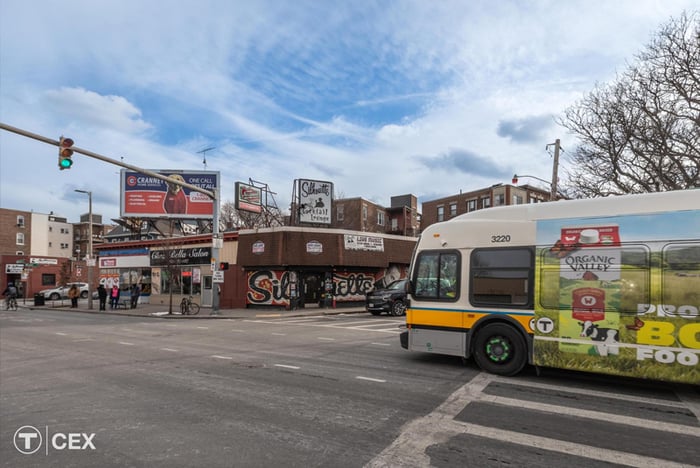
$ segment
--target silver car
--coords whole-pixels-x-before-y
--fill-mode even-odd
[[[68,292],[72,285],[75,284],[79,288],[80,294],[80,298],[88,298],[88,283],[77,282],[77,283],[69,283],[64,286],[60,286],[55,288],[42,290],[38,293],[43,295],[46,299],[51,300],[56,300],[68,298]]]

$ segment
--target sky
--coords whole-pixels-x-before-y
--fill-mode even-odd
[[[577,141],[555,120],[597,86],[615,80],[669,20],[699,8],[695,0],[567,0],[563,1],[493,0],[428,1],[312,0],[119,0],[1,0],[0,5],[0,122],[56,141],[62,135],[75,140],[75,146],[147,170],[220,171],[221,202],[234,201],[234,182],[268,184],[277,207],[288,212],[295,179],[332,181],[336,198],[361,197],[388,207],[392,196],[414,194],[421,202],[508,182],[514,173],[552,180],[552,142],[561,139],[560,184],[565,183],[568,150],[574,150]],[[0,207],[60,215],[75,223],[88,209],[87,195],[73,190],[92,191],[93,213],[102,215],[105,223],[120,216],[120,167],[76,153],[72,169],[59,171],[55,146],[0,129]],[[550,188],[544,182],[521,176],[520,182]]]

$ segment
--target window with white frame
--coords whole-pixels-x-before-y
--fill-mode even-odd
[[[444,206],[438,206],[437,209],[437,221],[440,222],[445,220]]]
[[[467,212],[471,212],[476,210],[477,208],[477,199],[467,200]]]
[[[377,224],[380,226],[384,226],[385,224],[385,212],[383,211],[378,211],[377,214]]]
[[[494,206],[500,206],[505,204],[505,194],[501,193],[502,194],[494,194]]]
[[[368,211],[367,206],[362,206],[362,215],[363,221],[367,221],[368,215]]]
[[[515,205],[523,204],[523,197],[520,195],[513,195],[512,198],[512,204]]]
[[[481,199],[481,204],[482,208],[487,208],[491,206],[491,201],[490,197],[485,197]]]
[[[25,238],[24,233],[17,233],[16,236],[16,244],[19,245],[24,245],[25,241]]]
[[[450,203],[450,217],[452,217],[456,216],[457,212],[457,204],[455,201],[454,203]]]
[[[24,227],[25,225],[25,220],[23,215],[18,215],[17,218],[17,227]]]
[[[344,221],[344,205],[337,205],[336,208],[337,217],[337,221]]]

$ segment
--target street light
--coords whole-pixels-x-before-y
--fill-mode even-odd
[[[520,178],[532,178],[547,184],[550,188],[551,191],[552,186],[551,182],[548,181],[538,177],[530,175],[522,175],[514,174],[512,180],[513,185],[517,185],[519,177]],[[556,199],[556,195],[551,195],[550,193],[550,201],[555,201]]]
[[[92,223],[93,219],[92,212],[92,192],[88,191],[75,189],[75,192],[87,194],[89,199],[89,227],[88,232],[89,238],[88,252],[86,257],[88,272],[88,309],[92,311],[93,305],[92,289],[93,273],[93,267],[94,259],[92,258],[93,252],[93,227]]]

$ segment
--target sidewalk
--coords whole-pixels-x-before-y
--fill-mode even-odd
[[[77,309],[70,308],[70,300],[48,301],[42,306],[35,306],[34,301],[27,299],[24,303],[21,298],[18,302],[19,310],[25,309],[34,310],[44,310],[60,312],[76,312],[111,315],[133,316],[164,319],[244,319],[315,316],[366,313],[365,307],[354,307],[326,308],[312,307],[294,310],[274,309],[220,309],[215,315],[210,308],[202,307],[198,315],[181,315],[179,301],[173,303],[172,308],[173,314],[169,314],[169,304],[139,304],[136,309],[110,309],[108,304],[106,311],[99,311],[99,300],[93,300],[93,310],[88,309],[88,300],[79,300]]]

